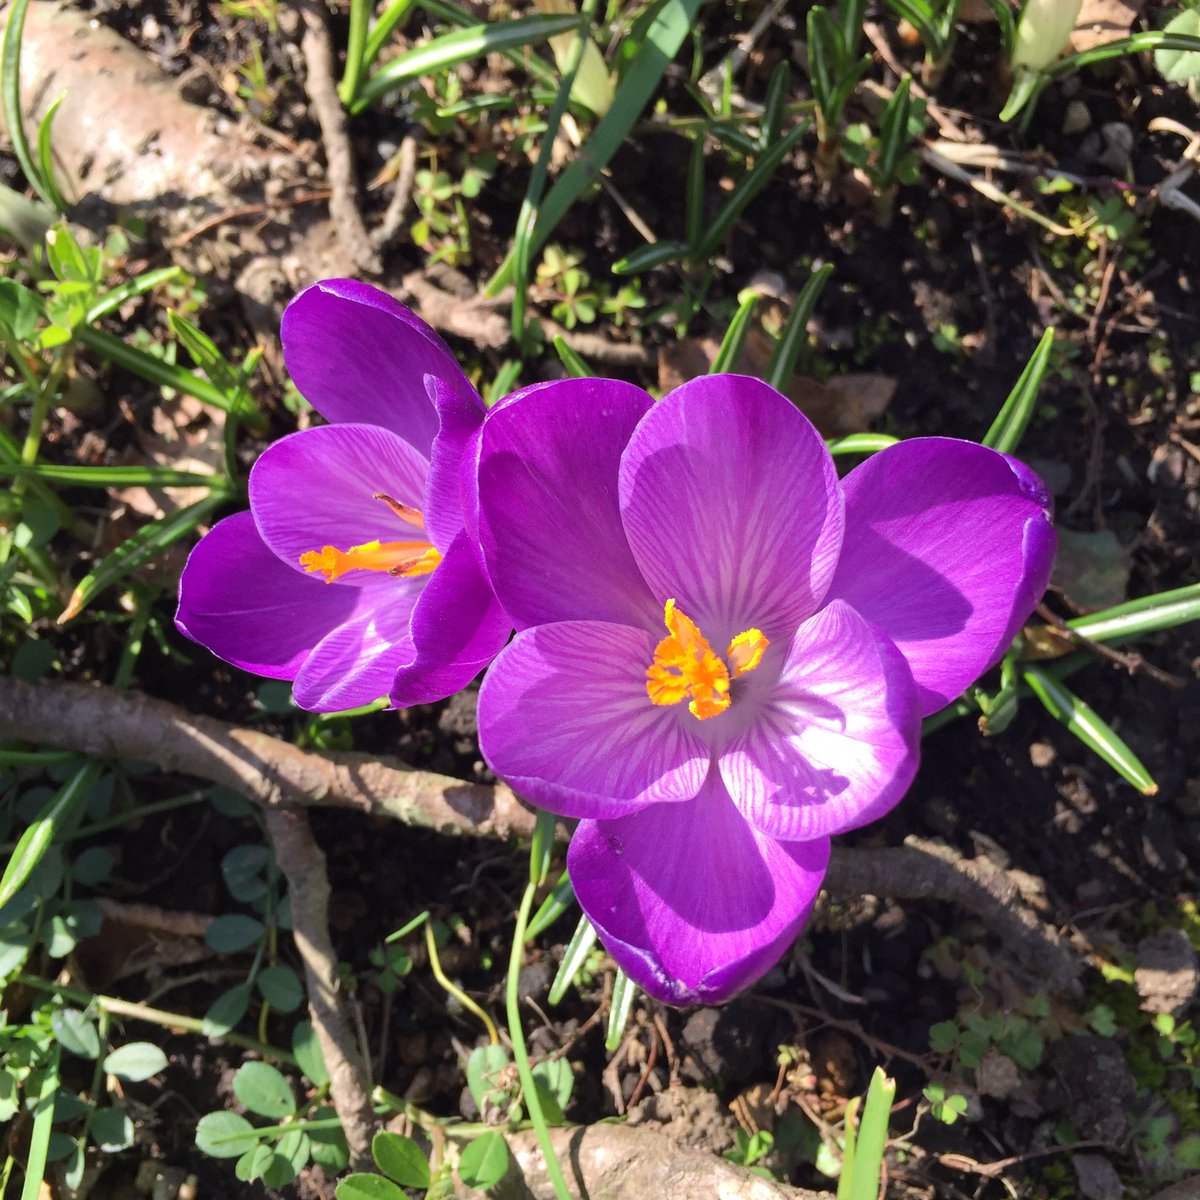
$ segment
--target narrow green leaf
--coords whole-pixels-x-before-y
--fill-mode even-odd
[[[161,1048],[148,1042],[133,1042],[114,1049],[103,1060],[103,1069],[108,1073],[133,1082],[143,1081],[167,1068],[168,1060]]]
[[[877,1067],[872,1075],[858,1128],[853,1154],[853,1174],[847,1200],[877,1200],[880,1189],[883,1156],[887,1140],[890,1109],[896,1090],[896,1083]]]
[[[1092,641],[1104,642],[1129,639],[1162,630],[1173,628],[1200,618],[1200,583],[1131,601],[1085,616],[1068,620],[1066,626]]]
[[[832,264],[824,264],[813,271],[797,299],[777,340],[768,365],[765,381],[780,391],[785,389],[794,372],[797,359],[807,336],[807,326],[816,304],[833,269]]]
[[[415,0],[394,0],[378,18],[367,38],[363,58],[364,69],[373,63],[396,27],[403,21],[414,6]],[[362,0],[362,7],[370,8],[369,0]],[[357,92],[352,99],[357,99]],[[346,100],[348,107],[351,100]]]
[[[1022,665],[1022,678],[1051,714],[1143,794],[1152,795],[1157,794],[1157,785],[1144,766],[1123,740],[1094,710],[1051,675],[1034,666]]]
[[[232,1085],[235,1096],[253,1113],[270,1118],[281,1118],[293,1115],[296,1110],[296,1102],[290,1083],[277,1068],[267,1063],[251,1061],[243,1064],[234,1076]]]
[[[412,1138],[388,1131],[379,1131],[373,1136],[371,1150],[376,1164],[383,1173],[404,1187],[428,1189],[431,1179],[429,1163],[423,1151]]]
[[[614,275],[626,276],[639,274],[670,262],[682,262],[688,252],[687,246],[682,242],[670,240],[659,240],[638,249],[614,262],[610,269]]]
[[[81,487],[95,487],[99,488],[140,486],[150,488],[226,486],[222,476],[200,474],[163,468],[130,466],[95,467],[37,463],[31,465],[0,462],[0,478],[20,478],[37,477],[45,481]]]
[[[548,994],[548,1004],[553,1005],[559,1003],[587,960],[597,940],[597,932],[585,913],[580,919],[575,931],[565,949],[564,956]]]
[[[133,279],[108,291],[95,302],[85,317],[85,322],[91,325],[118,309],[124,304],[156,288],[181,277],[182,273],[180,268],[172,266],[144,272]]]
[[[542,202],[529,242],[531,255],[540,249],[563,218],[623,144],[657,88],[667,68],[692,30],[702,0],[657,0],[651,8],[644,41],[632,62],[626,67],[611,106]],[[511,252],[488,285],[487,292],[493,295],[513,281],[516,262]]]
[[[579,18],[573,14],[538,15],[479,25],[438,36],[388,62],[368,79],[350,110],[355,115],[409,81],[436,74],[466,61],[500,51],[528,45],[555,35],[579,29]]]
[[[826,445],[833,456],[856,454],[872,454],[896,444],[901,440],[890,435],[863,433],[828,439]]]
[[[702,262],[711,256],[750,202],[766,184],[772,175],[808,129],[808,123],[804,122],[791,130],[758,158],[753,167],[740,178],[716,216],[707,226],[692,255]]]
[[[8,8],[6,24],[0,52],[0,102],[3,108],[4,121],[16,158],[27,180],[45,202],[58,210],[60,206],[56,203],[57,189],[47,185],[31,152],[24,125],[20,99],[20,63],[22,38],[29,0],[12,0]]]
[[[556,334],[553,340],[553,346],[560,360],[568,375],[575,378],[583,378],[590,377],[593,373],[586,363],[568,343],[561,334]]]
[[[503,1177],[508,1169],[509,1153],[505,1139],[497,1132],[488,1132],[474,1139],[463,1148],[458,1167],[458,1174],[465,1186],[486,1190],[495,1186]]]
[[[228,500],[224,489],[214,489],[212,494],[190,506],[176,511],[143,527],[105,557],[75,588],[66,607],[55,622],[61,626],[73,619],[103,591],[124,579],[132,572],[190,534],[218,508]]]
[[[1038,344],[997,416],[982,440],[982,444],[1004,453],[1014,453],[1032,416],[1043,380],[1049,364],[1054,337],[1054,329],[1048,328],[1044,332]]]
[[[777,64],[769,81],[761,115],[757,151],[767,150],[778,139],[784,109],[791,87],[791,73],[789,63],[784,59]]]
[[[526,943],[530,942],[553,924],[574,902],[574,895],[568,872],[564,870],[530,922],[526,932]]]
[[[739,293],[739,306],[728,326],[725,335],[709,369],[714,374],[735,371],[752,319],[754,310],[760,297],[759,293],[749,288]]]
[[[692,142],[686,181],[684,210],[685,216],[685,236],[689,257],[700,258],[699,247],[703,244],[705,227],[705,133],[701,128],[696,134]]]
[[[48,194],[47,198],[57,211],[64,212],[68,206],[57,185],[55,174],[51,137],[53,120],[66,97],[66,92],[59,94],[48,107],[39,125],[37,140],[39,171],[40,179]]]
[[[604,1047],[610,1053],[614,1053],[620,1046],[637,991],[637,986],[618,968],[614,985]]]
[[[25,1176],[19,1200],[38,1200],[43,1194],[42,1188],[48,1159],[55,1105],[54,1098],[60,1082],[58,1050],[53,1048],[50,1061],[43,1069],[41,1084],[33,1111],[33,1124],[25,1160]]]
[[[100,765],[92,760],[81,765],[47,803],[19,839],[0,879],[0,908],[7,904],[30,877],[64,827],[80,809],[92,785],[100,773]]]

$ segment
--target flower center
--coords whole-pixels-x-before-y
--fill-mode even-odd
[[[351,570],[386,571],[389,575],[407,577],[432,573],[443,557],[427,540],[407,540],[384,542],[374,540],[342,550],[328,544],[320,550],[310,550],[300,556],[299,562],[309,573],[320,572],[329,584]],[[376,493],[373,498],[384,502],[394,514],[410,525],[423,530],[425,521],[420,511],[397,501],[382,493]]]
[[[718,715],[729,707],[731,679],[758,668],[769,642],[759,629],[752,628],[740,633],[730,641],[723,659],[715,653],[710,644],[693,621],[677,609],[675,599],[668,599],[665,608],[665,621],[669,634],[656,647],[653,660],[646,672],[647,693],[652,703],[661,706],[676,705],[687,698],[689,711],[701,721]]]

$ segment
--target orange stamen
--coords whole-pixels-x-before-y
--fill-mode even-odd
[[[342,550],[328,544],[319,551],[308,551],[300,556],[300,564],[310,573],[321,572],[327,582],[333,582],[349,571],[354,570],[385,571],[397,575],[412,575],[428,573],[435,568],[442,556],[425,541],[403,541],[383,543],[376,540]]]
[[[393,513],[411,525],[423,529],[425,525],[423,515],[419,510],[395,500],[383,492],[374,493],[372,498],[381,501],[386,504]]]
[[[723,713],[730,705],[731,667],[733,678],[755,669],[761,661],[769,640],[757,629],[749,629],[731,639],[724,662],[713,650],[710,644],[693,621],[677,609],[675,599],[668,599],[664,616],[669,635],[661,640],[655,649],[654,658],[646,673],[647,693],[652,703],[659,706],[674,705],[687,699],[689,711],[698,719],[705,720]]]

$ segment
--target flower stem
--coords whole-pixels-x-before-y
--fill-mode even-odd
[[[547,1173],[553,1187],[557,1200],[572,1200],[559,1162],[550,1139],[549,1130],[532,1074],[522,1028],[518,991],[519,973],[526,929],[537,885],[532,880],[526,886],[518,913],[508,969],[506,992],[506,1014],[515,1063],[518,1071],[526,1106],[545,1160]]]

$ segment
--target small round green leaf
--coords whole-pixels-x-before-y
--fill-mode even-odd
[[[235,953],[257,943],[265,933],[265,927],[260,920],[243,914],[229,914],[215,918],[210,924],[205,934],[205,941],[211,948],[219,953]]]
[[[73,1008],[64,1008],[53,1014],[50,1023],[56,1039],[63,1048],[76,1055],[94,1060],[100,1056],[100,1040],[95,1023],[81,1011]]]
[[[221,863],[221,870],[227,889],[234,898],[243,902],[252,902],[267,894],[267,884],[263,876],[271,857],[271,851],[263,844],[253,844],[235,847],[224,856]]]
[[[295,1025],[292,1036],[292,1050],[305,1077],[315,1085],[319,1087],[329,1083],[329,1075],[320,1046],[311,1022],[302,1020]]]
[[[246,1150],[239,1158],[234,1169],[235,1177],[243,1182],[251,1182],[261,1178],[265,1172],[270,1166],[275,1156],[273,1149],[263,1141]]]
[[[234,1077],[232,1086],[235,1095],[250,1111],[266,1117],[279,1118],[293,1115],[296,1109],[295,1098],[290,1084],[279,1070],[269,1064],[260,1062],[248,1062],[241,1067]]]
[[[457,1172],[463,1183],[469,1187],[484,1189],[492,1188],[504,1175],[508,1167],[509,1153],[506,1143],[500,1133],[488,1132],[473,1140],[463,1148]]]
[[[289,967],[282,965],[277,965],[264,968],[257,974],[256,981],[257,987],[263,996],[273,1007],[281,1012],[290,1013],[299,1008],[304,998],[304,989],[296,973]]]
[[[247,1010],[252,989],[246,984],[240,984],[226,991],[210,1006],[203,1019],[203,1033],[209,1037],[219,1037],[229,1032],[241,1021]]]
[[[345,1169],[349,1162],[349,1151],[344,1132],[339,1128],[308,1130],[311,1158],[331,1174],[336,1175]],[[320,1106],[313,1115],[314,1120],[323,1120],[337,1115],[331,1106]]]
[[[145,1080],[163,1070],[168,1064],[167,1057],[159,1047],[147,1042],[134,1042],[122,1046],[109,1053],[104,1059],[103,1066],[105,1071],[126,1080],[135,1082]]]
[[[1156,51],[1154,55],[1155,65],[1161,75],[1169,82],[1184,83],[1200,74],[1200,52],[1170,49]],[[1178,12],[1164,27],[1165,32],[1200,37],[1200,11],[1190,7]]]
[[[352,1174],[338,1183],[335,1193],[336,1200],[408,1200],[405,1192],[396,1184],[380,1175],[360,1174]]]
[[[112,1107],[99,1109],[94,1112],[89,1126],[92,1139],[102,1151],[113,1153],[124,1149],[133,1144],[134,1134],[133,1123],[123,1108]]]
[[[258,1138],[251,1123],[241,1115],[225,1111],[219,1111],[204,1115],[198,1123],[195,1138],[196,1147],[210,1156],[220,1158],[232,1158],[241,1156],[258,1145]]]
[[[428,1161],[423,1151],[412,1138],[386,1131],[377,1132],[372,1141],[372,1156],[382,1172],[403,1186],[423,1189],[429,1187],[431,1176]]]

